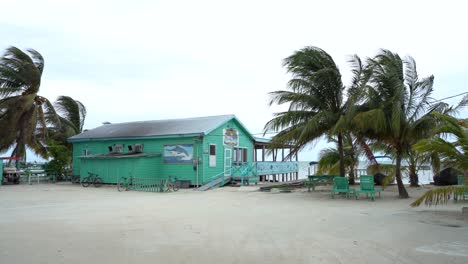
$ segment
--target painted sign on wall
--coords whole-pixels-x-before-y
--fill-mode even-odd
[[[164,145],[164,154],[163,158],[165,163],[192,163],[193,161],[193,144],[176,144],[172,145]]]
[[[230,128],[226,129],[223,129],[223,141],[224,145],[233,146],[238,146],[239,144],[239,135],[237,130],[235,129]]]

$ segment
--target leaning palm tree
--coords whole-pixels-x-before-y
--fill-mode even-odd
[[[281,90],[270,93],[271,97],[270,104],[289,104],[288,111],[273,114],[274,118],[265,125],[264,132],[279,131],[272,139],[271,148],[286,145],[293,145],[290,155],[298,152],[310,143],[326,134],[336,136],[339,159],[339,170],[341,175],[345,176],[345,169],[343,143],[343,134],[347,129],[349,118],[353,112],[354,102],[359,100],[359,88],[365,85],[366,81],[363,72],[364,68],[359,57],[355,56],[350,60],[353,68],[353,78],[351,86],[348,90],[348,100],[344,100],[343,95],[346,87],[342,83],[340,71],[330,55],[320,48],[314,47],[307,47],[295,52],[282,63],[293,77],[288,83],[288,90]]]
[[[58,125],[59,121],[54,109],[49,100],[43,97],[38,94],[41,82],[41,78],[44,67],[44,60],[40,53],[32,49],[30,49],[25,52],[15,47],[9,47],[0,59],[0,128],[0,153],[8,150],[13,149],[11,156],[16,156],[24,160],[26,156],[26,148],[28,147],[41,157],[46,158],[48,154],[45,143],[47,132],[47,125],[53,123]]]
[[[368,138],[384,144],[395,154],[396,168],[396,178],[400,198],[408,198],[409,196],[403,184],[401,174],[401,163],[402,159],[415,141],[430,136],[431,130],[436,122],[431,113],[440,108],[441,103],[432,103],[430,96],[433,90],[433,75],[419,80],[415,60],[410,57],[402,60],[399,55],[383,49],[378,55],[368,61],[369,70],[372,72],[367,93],[367,98],[363,106],[366,110],[359,113],[354,117],[355,127]]]

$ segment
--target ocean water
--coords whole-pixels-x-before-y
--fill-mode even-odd
[[[305,161],[299,161],[299,179],[306,179],[309,174],[313,174],[317,171],[316,165],[312,166],[309,165],[309,162]],[[419,181],[420,183],[424,184],[428,184],[433,181],[433,173],[431,169],[422,169],[418,171]],[[358,169],[358,174],[366,174],[365,171],[368,165],[368,163],[364,161],[362,161],[359,166]],[[408,174],[404,169],[402,172],[403,179],[403,183],[408,184],[409,184],[409,178]],[[392,163],[386,162],[382,162],[382,164],[390,164]],[[430,168],[429,164],[428,166],[427,164],[426,168]],[[403,163],[402,166],[406,165],[407,164]]]

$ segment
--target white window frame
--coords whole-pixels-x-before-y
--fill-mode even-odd
[[[243,163],[247,163],[248,161],[248,152],[249,152],[247,147],[234,147],[233,150],[233,165],[238,166],[242,165]]]
[[[114,144],[113,147],[113,152],[116,153],[123,153],[123,151],[124,145],[122,144]]]
[[[216,165],[217,148],[216,144],[209,144],[209,167],[216,167],[217,163]],[[214,155],[212,155],[211,151],[211,147],[214,146]]]

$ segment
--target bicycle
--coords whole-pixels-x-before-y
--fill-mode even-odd
[[[118,182],[117,184],[117,188],[119,192],[123,191],[127,191],[131,189],[131,187],[133,184],[133,176],[128,177],[130,178],[125,177],[121,177]]]
[[[177,180],[177,177],[173,176],[169,176],[167,183],[167,190],[165,191],[173,191],[175,192],[179,190],[180,188],[180,181]]]
[[[79,176],[73,175],[75,176],[71,176],[71,182],[74,183],[80,183],[80,176],[78,175]]]
[[[83,187],[87,187],[92,184],[97,188],[102,186],[102,179],[98,176],[100,175],[90,172],[88,172],[88,174],[89,176],[84,178],[81,182],[81,183]]]

